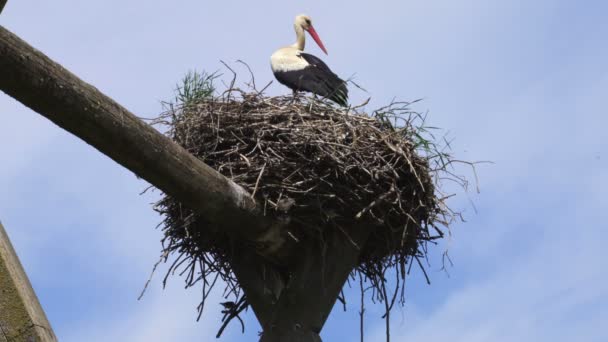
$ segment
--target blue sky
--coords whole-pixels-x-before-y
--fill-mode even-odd
[[[160,101],[170,98],[175,84],[188,69],[220,70],[220,61],[246,60],[254,70],[259,85],[272,80],[268,58],[276,48],[293,42],[292,20],[295,14],[309,13],[330,54],[322,57],[342,77],[354,75],[370,94],[352,90],[354,103],[371,96],[374,106],[394,99],[426,99],[415,108],[429,113],[431,124],[447,129],[456,156],[463,160],[494,160],[494,164],[478,167],[481,194],[460,195],[451,205],[464,211],[467,222],[453,225],[451,238],[433,250],[435,256],[448,249],[455,263],[448,278],[434,262],[430,269],[433,285],[427,286],[417,271],[408,279],[407,304],[393,313],[393,340],[400,341],[608,341],[608,264],[606,260],[608,169],[605,98],[608,87],[607,2],[598,1],[383,1],[244,2],[164,1],[153,2],[9,1],[0,19],[3,25],[140,116],[152,117],[161,110]],[[147,184],[106,157],[7,96],[0,93],[0,215],[55,330],[61,341],[212,341],[219,326],[216,305],[210,305],[202,322],[194,322],[199,295],[197,289],[184,290],[181,279],[173,278],[168,289],[161,290],[158,276],[142,301],[136,299],[159,253],[161,233],[154,228],[160,219],[149,207],[156,195],[138,196]],[[322,334],[326,341],[358,339],[357,300],[354,296],[347,313],[334,310]],[[366,340],[383,341],[384,327],[378,307],[368,307]],[[225,341],[253,341],[259,329],[250,313],[246,334],[242,336],[236,324],[227,330]],[[273,83],[270,94],[282,94],[288,91]],[[320,56],[320,50],[309,42],[307,50]]]

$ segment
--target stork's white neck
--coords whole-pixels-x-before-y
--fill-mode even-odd
[[[296,33],[297,39],[295,43],[292,46],[296,48],[301,51],[303,51],[305,47],[305,34],[304,30],[301,25],[300,25],[295,24],[294,27]]]

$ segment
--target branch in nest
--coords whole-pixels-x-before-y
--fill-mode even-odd
[[[225,308],[222,312],[224,315],[222,319],[223,323],[218,332],[216,338],[220,337],[227,326],[234,318],[238,319],[241,325],[241,329],[244,334],[245,328],[244,321],[240,318],[239,314],[248,307],[248,304],[245,296],[242,296],[238,302],[224,302],[220,304]]]

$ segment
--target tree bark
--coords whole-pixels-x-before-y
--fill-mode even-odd
[[[1,223],[0,224],[0,341],[24,342],[28,341],[51,342],[57,342],[56,337],[19,260]]]
[[[279,269],[251,251],[242,248],[233,254],[230,261],[233,271],[238,280],[241,287],[246,295],[248,303],[251,307],[262,327],[270,321],[275,305],[278,301],[284,286],[284,280]]]
[[[257,204],[245,190],[195,157],[92,86],[86,83],[0,25],[0,89],[25,105],[86,142],[112,159],[205,217],[211,223],[208,229],[255,243],[260,253],[276,261],[287,240],[284,228],[285,222],[272,221],[265,217]]]

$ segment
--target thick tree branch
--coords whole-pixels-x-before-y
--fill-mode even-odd
[[[178,145],[139,119],[127,110],[92,86],[86,83],[4,28],[0,26],[0,89],[22,103],[83,140],[150,183],[204,216],[210,222],[209,229],[240,239],[255,242],[260,252],[267,256],[274,256],[286,240],[282,227],[285,223],[271,222],[263,216],[259,207],[245,190],[200,161]]]

